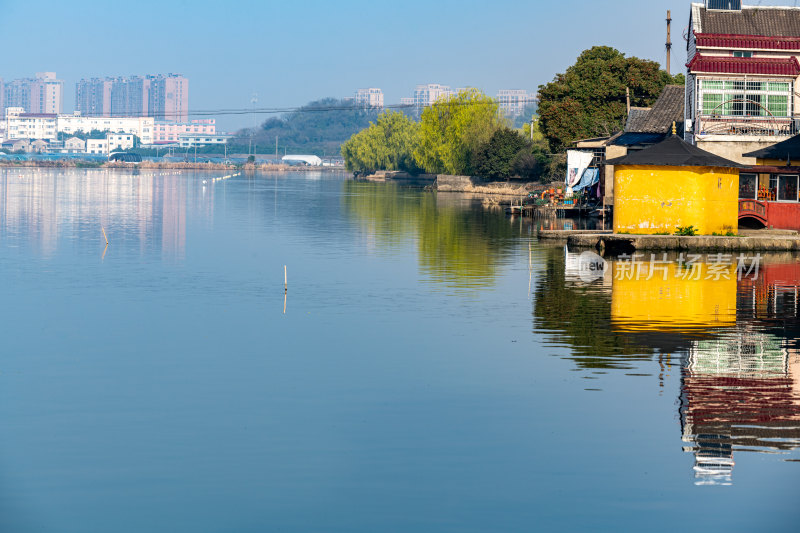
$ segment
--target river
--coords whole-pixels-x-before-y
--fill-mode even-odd
[[[712,258],[700,259],[706,270],[693,278],[670,256],[661,270],[619,275],[625,260],[612,261],[607,273],[587,282],[576,269],[579,253],[533,239],[537,225],[553,223],[508,218],[503,211],[466,196],[352,181],[340,173],[286,173],[225,176],[224,172],[0,168],[0,264],[3,342],[0,370],[0,532],[281,532],[642,530],[795,531],[800,517],[800,437],[799,256],[781,255],[761,257],[759,270],[739,278],[731,269],[710,277]]]

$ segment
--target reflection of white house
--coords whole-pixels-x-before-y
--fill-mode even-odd
[[[322,159],[315,155],[287,155],[282,158],[282,162],[288,164],[296,164],[312,166],[322,166]]]
[[[776,336],[744,328],[737,331],[722,333],[713,339],[693,342],[683,367],[681,385],[680,412],[684,450],[695,454],[695,484],[731,484],[734,465],[734,451],[755,450],[762,449],[774,452],[787,451],[800,446],[800,404],[797,399],[797,370],[800,366],[796,353],[785,348],[785,340]]]

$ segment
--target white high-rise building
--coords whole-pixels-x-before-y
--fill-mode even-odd
[[[501,110],[509,117],[513,118],[522,114],[527,106],[536,102],[536,95],[523,90],[500,90],[497,95],[496,99]]]
[[[384,96],[380,88],[367,88],[365,89],[358,89],[355,94],[354,101],[357,107],[384,108]]]
[[[28,113],[45,114],[56,114],[61,112],[63,96],[63,81],[56,79],[55,72],[38,72],[34,78],[15,79],[2,84],[3,95],[0,99],[0,103],[3,109],[21,107]]]
[[[414,92],[414,103],[419,113],[426,107],[430,106],[441,98],[452,96],[456,93],[448,86],[437,84],[429,84],[425,85],[418,85]]]

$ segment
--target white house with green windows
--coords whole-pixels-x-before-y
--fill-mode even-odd
[[[687,44],[687,62],[685,116],[685,139],[710,152],[745,163],[756,163],[742,155],[774,144],[798,133],[800,103],[795,93],[800,73],[800,8],[781,6],[742,6],[740,0],[706,0],[706,2],[692,4]]]

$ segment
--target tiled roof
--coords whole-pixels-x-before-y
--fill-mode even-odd
[[[619,146],[629,146],[654,144],[664,139],[666,135],[661,133],[649,133],[629,132],[624,134],[613,140],[612,144]]]
[[[666,85],[651,109],[643,108],[632,108],[625,126],[625,133],[654,133],[665,134],[671,132],[673,121],[681,132],[684,119],[685,88],[680,85]]]
[[[634,131],[632,132],[644,131],[640,128],[644,125],[644,121],[652,108],[631,107],[625,124],[624,131]]]
[[[758,50],[762,49],[771,50],[789,50],[793,51],[800,50],[800,37],[776,37],[753,35],[719,34],[705,34],[696,34],[697,44],[698,47],[710,47],[730,49]]]
[[[797,77],[800,73],[800,65],[796,57],[782,58],[776,58],[754,57],[748,58],[709,56],[702,55],[698,53],[687,65],[692,73],[752,74],[772,75]]]
[[[709,10],[700,5],[693,5],[694,31],[698,34],[724,34],[747,35],[779,37],[800,37],[800,8],[777,6],[764,7],[760,6],[743,6],[741,11],[721,11]]]
[[[670,135],[660,142],[642,150],[631,152],[625,156],[607,161],[607,164],[614,165],[678,166],[696,166],[740,168],[742,165],[708,152],[686,142],[676,135]]]

